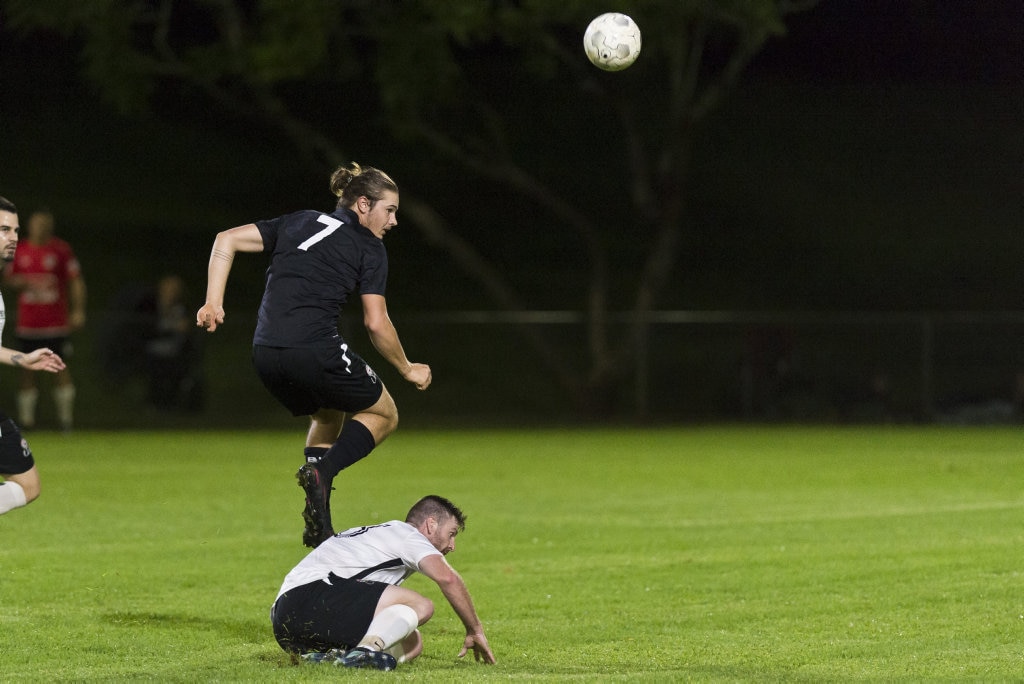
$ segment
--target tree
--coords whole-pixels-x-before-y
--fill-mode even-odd
[[[573,403],[588,413],[608,411],[621,380],[635,371],[627,361],[645,350],[648,319],[677,259],[687,220],[686,189],[690,150],[695,132],[737,82],[744,69],[770,38],[784,34],[786,17],[814,6],[818,0],[651,0],[636,3],[631,15],[643,29],[644,46],[639,64],[620,74],[601,73],[584,60],[579,40],[587,21],[605,8],[592,0],[189,0],[51,0],[5,0],[10,23],[24,31],[58,31],[81,42],[85,75],[118,107],[138,110],[169,91],[200,96],[228,115],[247,117],[280,132],[318,170],[346,159],[346,122],[324,120],[315,92],[365,92],[373,111],[383,111],[391,134],[408,144],[427,145],[437,155],[501,189],[510,202],[529,202],[586,261],[587,276],[580,302],[587,328],[587,353],[581,372],[539,327],[524,325],[521,332]],[[530,308],[521,283],[514,282],[472,238],[429,203],[402,188],[404,218],[476,280],[498,308],[513,311]],[[605,150],[600,178],[585,174],[593,193],[580,192],[579,182],[567,182],[566,164],[542,163],[548,145],[565,139],[558,122],[588,127],[576,140],[584,145],[568,154],[581,161],[596,149]],[[519,129],[525,120],[539,142],[531,148]],[[617,309],[629,312],[624,323],[614,321]],[[523,110],[533,107],[533,119],[523,119]],[[546,116],[555,106],[567,116]],[[534,94],[532,102],[522,102],[524,92]]]

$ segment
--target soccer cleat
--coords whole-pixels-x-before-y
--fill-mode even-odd
[[[355,647],[336,660],[334,664],[338,666],[354,668],[366,668],[387,671],[393,670],[397,664],[396,659],[391,655],[382,651],[373,651],[364,647]]]
[[[344,655],[344,651],[337,649],[332,649],[325,652],[313,652],[305,653],[300,656],[300,660],[305,663],[318,664],[326,662],[336,662]]]
[[[326,539],[334,535],[331,519],[329,505],[330,492],[332,488],[315,463],[306,463],[297,471],[296,476],[306,495],[306,503],[302,514],[305,524],[303,535],[303,544],[308,547],[315,548]]]

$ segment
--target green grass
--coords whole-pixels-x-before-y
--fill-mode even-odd
[[[267,614],[281,579],[301,555],[301,494],[293,477],[303,431],[30,434],[45,485],[42,499],[0,519],[0,681],[324,681],[338,677],[449,680],[506,679],[602,681],[740,681],[933,680],[1020,681],[1024,660],[1022,435],[1018,429],[890,428],[713,428],[643,430],[400,431],[372,456],[340,476],[333,506],[338,526],[398,517],[423,493],[443,493],[467,511],[470,522],[450,560],[470,585],[499,662],[494,668],[456,659],[462,628],[435,588],[418,575],[407,583],[438,601],[437,615],[425,626],[426,652],[420,659],[388,674],[293,666],[272,639]]]

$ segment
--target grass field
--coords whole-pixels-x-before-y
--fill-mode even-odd
[[[1023,437],[1019,429],[717,427],[643,430],[402,431],[338,479],[333,508],[337,527],[399,517],[423,493],[448,495],[470,515],[451,560],[470,586],[499,662],[492,668],[456,659],[462,628],[435,588],[418,575],[407,584],[439,601],[436,616],[425,628],[425,656],[388,674],[291,665],[271,636],[267,612],[284,575],[301,556],[301,491],[293,480],[303,430],[291,432],[30,433],[43,479],[42,499],[0,518],[0,681],[322,681],[339,677],[450,680],[707,681],[939,680],[1020,681],[1024,668],[1024,536]]]

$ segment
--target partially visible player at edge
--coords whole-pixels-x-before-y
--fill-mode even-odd
[[[15,332],[18,348],[27,352],[42,347],[52,349],[66,361],[72,352],[72,335],[85,326],[87,290],[80,264],[70,244],[55,234],[55,217],[48,209],[39,209],[30,213],[20,237],[16,258],[4,274],[4,284],[18,292]],[[60,429],[67,431],[72,430],[76,389],[70,369],[66,368],[57,374],[52,385],[52,396]],[[39,391],[34,374],[28,369],[22,369],[17,397],[18,419],[23,428],[35,427]]]
[[[365,326],[374,347],[405,379],[423,391],[432,383],[430,366],[409,361],[386,309],[385,290],[388,271],[387,254],[382,242],[386,233],[397,225],[398,187],[385,172],[353,162],[334,171],[329,186],[338,199],[334,212],[302,211],[225,230],[216,236],[209,261],[206,303],[197,311],[197,325],[213,332],[226,320],[223,305],[227,279],[236,252],[263,252],[271,256],[253,342],[253,363],[259,377],[274,397],[295,416],[311,416],[304,453],[305,463],[295,475],[306,494],[304,544],[313,548],[334,534],[330,511],[330,493],[335,475],[366,456],[398,427],[398,412],[393,399],[372,368],[343,341],[336,322],[341,309],[353,293],[359,291]]]
[[[0,515],[26,505],[37,498],[40,492],[40,481],[31,450],[14,421],[0,411],[0,476],[3,480],[0,484]],[[59,356],[47,348],[38,348],[26,354],[0,345],[0,362],[21,368],[38,371],[58,372],[66,367]],[[16,205],[0,196],[0,261],[4,267],[13,260],[18,241],[19,226]],[[2,335],[6,314],[3,300],[0,296],[0,337]]]

